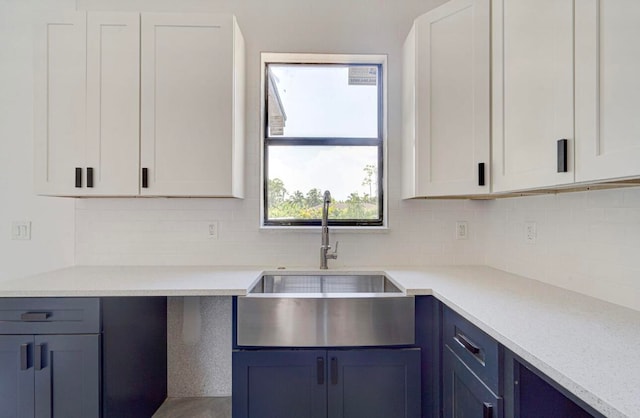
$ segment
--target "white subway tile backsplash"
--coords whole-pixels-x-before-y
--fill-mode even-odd
[[[389,203],[389,230],[373,232],[332,231],[331,242],[340,241],[339,258],[330,262],[333,267],[463,264],[484,264],[634,308],[640,310],[640,258],[636,255],[640,247],[640,188],[543,195],[482,201],[446,200],[397,200]],[[318,262],[319,230],[260,230],[259,225],[259,198],[243,199],[81,199],[76,202],[76,264],[248,265],[314,267]],[[469,240],[455,240],[455,222],[468,221]],[[535,244],[525,243],[525,222],[536,222],[537,236]],[[208,239],[209,221],[218,221],[218,239]],[[601,293],[608,283],[612,287]]]
[[[637,253],[640,248],[640,188],[581,192],[497,200],[492,202],[480,213],[485,214],[485,263],[494,267],[600,298],[609,301],[640,310],[640,258]],[[524,221],[536,220],[538,236],[537,244],[524,245]]]

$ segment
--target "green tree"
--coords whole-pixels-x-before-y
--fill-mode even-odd
[[[299,208],[303,208],[305,205],[306,201],[304,196],[302,192],[298,190],[297,190],[290,196],[289,200],[293,205],[295,207]]]
[[[369,188],[368,201],[373,201],[373,185],[377,183],[377,166],[369,164],[365,166],[363,170],[365,173],[365,177],[362,183],[362,186],[368,186]]]
[[[278,178],[273,179],[268,179],[268,205],[270,209],[275,208],[279,206],[284,203],[287,191],[282,180]]]
[[[317,188],[313,188],[307,192],[306,198],[306,202],[308,207],[312,208],[321,204],[322,204],[322,197],[323,195],[321,190]]]
[[[347,208],[343,216],[348,219],[359,219],[364,218],[365,213],[364,204],[364,199],[356,192],[352,192],[349,196],[345,202],[347,204]]]

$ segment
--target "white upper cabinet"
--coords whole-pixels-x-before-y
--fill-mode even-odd
[[[636,0],[581,0],[576,2],[576,35],[575,46],[576,66],[576,181],[580,182],[640,176],[640,2]]]
[[[233,16],[200,14],[142,14],[141,159],[143,178],[141,194],[167,196],[227,196],[242,197],[242,157],[244,92],[243,88],[244,54],[242,37]]]
[[[187,14],[90,13],[77,12],[47,18],[38,28],[36,52],[35,119],[36,125],[36,189],[39,194],[74,196],[128,196],[137,195],[243,197],[244,91],[244,50],[242,37],[233,15]]]
[[[499,192],[532,189],[574,183],[573,157],[574,137],[574,64],[573,42],[574,0],[493,0],[492,21],[492,87],[492,166],[493,190]],[[567,157],[566,172],[560,172],[558,140],[567,139]]]
[[[86,20],[84,14],[72,12],[45,16],[36,26],[34,97],[35,171],[35,186],[39,194],[75,195],[80,188],[76,188],[76,168],[84,172],[84,152],[86,61]]]
[[[35,63],[35,165],[36,191],[41,194],[75,196],[135,195],[139,194],[138,181],[139,153],[139,14],[71,12],[59,15],[49,15],[37,24]]]
[[[484,194],[490,193],[489,163],[490,153],[490,7],[489,0],[453,0],[417,18],[405,42],[404,49],[403,99],[403,198]]]
[[[86,166],[94,172],[87,173],[87,178],[93,177],[93,187],[82,189],[86,195],[137,195],[139,191],[139,62],[140,58],[139,35],[140,18],[138,14],[114,13],[89,13],[87,17],[87,84],[86,107],[87,114],[86,147]]]

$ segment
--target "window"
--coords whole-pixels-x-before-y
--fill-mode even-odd
[[[264,85],[263,162],[263,225],[268,226],[294,226],[319,225],[322,211],[322,194],[328,189],[332,196],[328,224],[336,226],[384,226],[384,100],[383,77],[385,56],[360,56],[263,54]]]

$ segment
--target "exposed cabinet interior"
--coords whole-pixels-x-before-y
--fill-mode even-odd
[[[417,18],[404,44],[403,107],[403,198],[487,194],[490,190],[489,156],[490,138],[490,0],[453,0]]]
[[[188,196],[243,197],[244,125],[244,41],[234,16],[211,14],[73,12],[45,18],[38,26],[36,61],[35,111],[36,133],[36,189],[39,194],[70,196]]]

